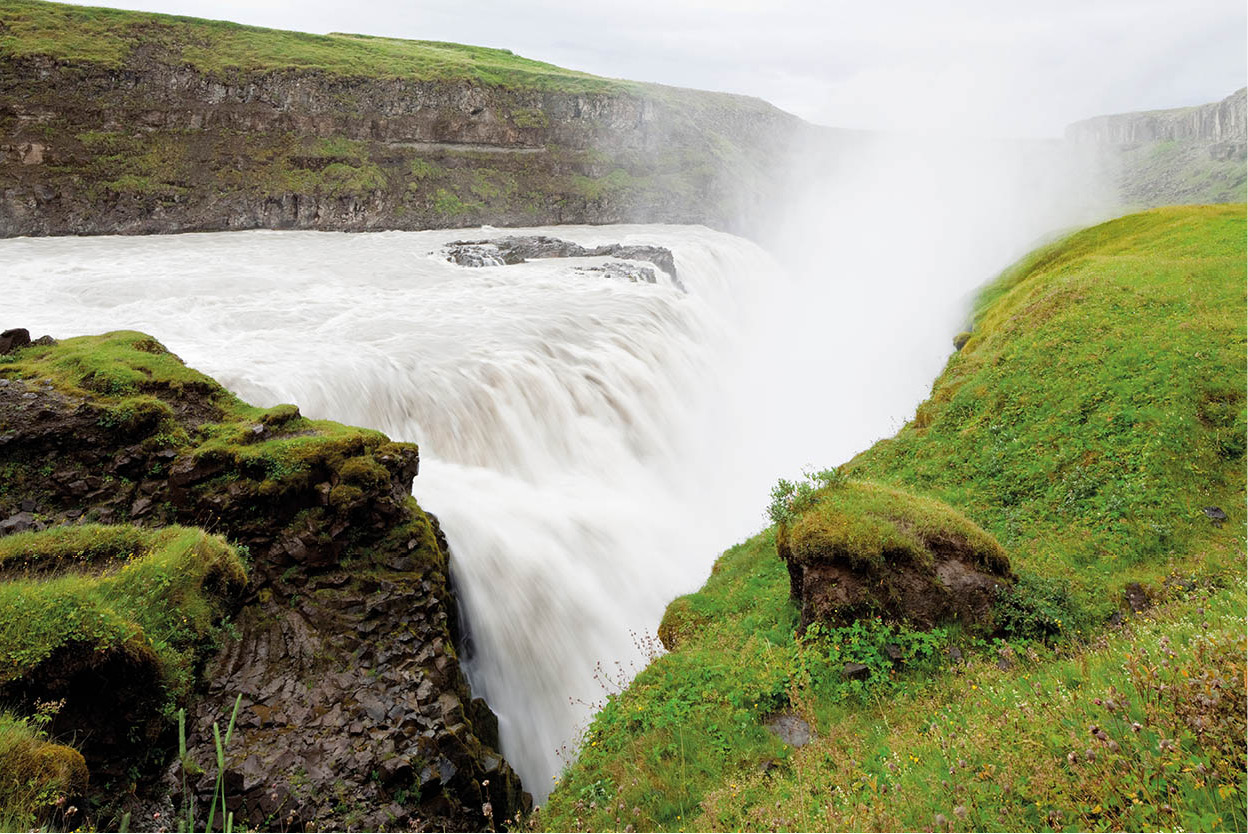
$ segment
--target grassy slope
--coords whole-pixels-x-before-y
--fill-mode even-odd
[[[911,424],[850,462],[850,474],[929,494],[953,505],[1002,541],[1024,581],[1023,617],[1044,622],[1032,638],[985,644],[948,628],[924,634],[867,623],[795,638],[796,615],[771,529],[724,553],[703,590],[673,602],[663,625],[679,641],[600,712],[536,824],[553,830],[914,829],[1108,829],[1244,827],[1244,661],[1245,207],[1166,208],[1102,224],[1033,254],[984,290],[975,313],[974,337],[951,361]],[[784,708],[811,722],[817,739],[796,751],[762,728],[763,718]],[[1119,626],[1107,625],[1128,581],[1142,582],[1157,606]],[[843,681],[838,672],[851,659],[872,666],[871,682]],[[939,650],[952,641],[968,652],[968,664],[943,663]],[[881,652],[886,641],[900,643],[907,660],[895,671]],[[1223,528],[1214,528],[1200,510],[1217,504],[1231,517]]]
[[[202,653],[215,641],[231,596],[246,583],[240,554],[220,538],[192,528],[169,527],[153,532],[127,526],[83,525],[8,536],[0,540],[0,688],[34,674],[45,675],[48,658],[74,656],[81,664],[89,655],[125,657],[133,675],[152,674],[151,711],[166,711],[189,694]],[[87,788],[87,767],[81,755],[72,748],[49,742],[43,729],[58,707],[51,705],[28,719],[0,711],[0,829],[27,830],[54,816],[68,793],[79,795]]]
[[[102,652],[128,647],[155,660],[172,700],[189,694],[197,654],[214,634],[228,601],[247,581],[238,553],[221,539],[194,528],[171,527],[147,532],[132,527],[88,525],[13,535],[0,539],[0,685],[18,680],[57,651],[81,643]]]
[[[331,75],[426,80],[468,79],[491,86],[517,86],[573,92],[619,92],[630,85],[519,57],[506,50],[429,41],[415,41],[345,34],[318,35],[240,25],[231,22],[24,0],[0,0],[0,56],[46,56],[62,60],[82,60],[119,68],[137,50],[173,53],[192,67],[210,73],[310,69]]]

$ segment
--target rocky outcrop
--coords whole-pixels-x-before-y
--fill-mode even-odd
[[[998,592],[1015,581],[1005,552],[992,537],[948,505],[877,484],[853,481],[819,490],[810,504],[777,528],[777,551],[789,570],[791,599],[800,607],[802,629],[814,621],[837,626],[873,616],[922,628],[953,621],[984,634],[994,629],[993,614]]]
[[[1240,202],[1248,195],[1248,174],[1244,165],[1248,157],[1248,88],[1241,89],[1219,102],[1179,109],[1102,116],[1072,124],[1066,130],[1067,141],[1096,148],[1104,168],[1117,184],[1120,202],[1133,208],[1172,204]]]
[[[665,272],[677,288],[685,290],[678,276],[672,251],[664,247],[645,245],[606,244],[591,248],[553,237],[539,236],[510,236],[490,240],[456,241],[447,244],[443,252],[446,261],[469,267],[498,266],[523,263],[533,259],[582,257],[608,257],[625,260],[650,262]],[[599,267],[592,267],[608,277],[651,283],[657,282],[653,272],[645,269],[624,271],[621,264],[608,263]]]
[[[69,7],[58,7],[54,35],[58,48],[0,51],[0,236],[193,231],[262,228],[360,230],[569,223],[674,222],[745,228],[773,180],[769,173],[803,122],[757,99],[614,81],[563,71],[559,83],[541,83],[522,67],[510,75],[490,65],[499,55],[484,55],[481,69],[422,73],[375,68],[357,71],[288,66],[269,38],[256,33],[250,69],[202,60],[203,45],[218,33],[183,19],[117,12],[117,42],[127,45],[119,59],[108,61],[62,37],[79,29],[85,43],[92,23]],[[335,49],[360,50],[361,38],[323,38],[331,64]]]
[[[1199,140],[1211,146],[1227,143],[1243,143],[1248,136],[1248,88],[1242,88],[1221,101],[1198,106],[1164,110],[1099,116],[1072,124],[1066,128],[1066,137],[1069,141],[1121,145],[1163,141],[1180,141]]]
[[[178,522],[205,527],[246,548],[254,565],[234,626],[236,633],[208,663],[202,690],[189,709],[191,758],[206,767],[215,762],[212,723],[226,721],[236,698],[242,696],[235,741],[229,751],[226,777],[228,805],[249,828],[384,829],[404,827],[474,830],[501,825],[529,805],[514,772],[498,754],[497,721],[482,700],[472,698],[456,657],[456,610],[447,575],[447,548],[434,519],[419,509],[409,491],[419,463],[415,445],[392,443],[379,433],[308,422],[290,405],[261,412],[239,403],[210,379],[188,369],[143,334],[121,333],[26,348],[0,367],[0,461],[7,472],[0,510],[11,531],[88,520],[160,526]],[[213,786],[207,776],[193,787],[205,801]]]

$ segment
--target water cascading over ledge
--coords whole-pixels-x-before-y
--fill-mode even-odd
[[[139,239],[16,240],[3,243],[11,297],[29,326],[66,335],[129,327],[150,332],[186,360],[254,403],[298,402],[305,413],[376,428],[422,446],[422,471],[415,490],[421,504],[439,516],[450,543],[455,577],[476,649],[467,669],[476,694],[485,696],[500,718],[503,751],[539,801],[561,766],[560,747],[570,747],[604,692],[594,680],[595,664],[628,671],[641,661],[631,633],[652,631],[667,601],[700,581],[719,546],[757,522],[751,496],[734,504],[721,473],[741,463],[724,448],[731,376],[741,363],[734,353],[746,311],[778,280],[774,264],[754,244],[696,227],[563,228],[540,231],[589,246],[606,243],[657,244],[673,250],[681,284],[657,269],[654,285],[602,270],[604,258],[571,258],[473,269],[444,261],[441,248],[464,234],[443,232],[354,235],[256,232]]]

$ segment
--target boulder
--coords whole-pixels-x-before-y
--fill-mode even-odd
[[[789,569],[791,597],[800,608],[802,629],[816,621],[837,626],[873,616],[922,628],[957,621],[977,632],[991,632],[997,592],[1015,581],[1006,553],[995,539],[957,511],[941,502],[875,483],[852,481],[818,490],[803,509],[777,528],[777,550]]]
[[[3,331],[0,335],[0,355],[4,355],[31,344],[31,338],[28,330],[24,328],[16,328]]]

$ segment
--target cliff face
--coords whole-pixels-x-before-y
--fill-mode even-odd
[[[597,79],[549,67],[548,75],[527,76],[529,61],[503,56],[523,69],[497,78],[476,71],[486,58],[473,57],[453,72],[390,71],[357,61],[338,67],[291,66],[287,56],[296,35],[235,27],[260,59],[213,61],[203,57],[203,41],[220,36],[218,24],[134,13],[112,13],[105,37],[123,44],[116,54],[98,55],[66,41],[65,32],[92,33],[93,17],[58,6],[56,20],[42,20],[51,4],[6,0],[0,3],[0,33],[17,32],[0,43],[0,235],[134,233],[267,227],[346,230],[434,228],[484,224],[699,222],[722,228],[742,229],[769,186],[768,168],[803,122],[756,99]],[[374,46],[368,38],[326,37],[328,54]],[[431,48],[410,42],[382,42],[421,56]]]
[[[1226,142],[1243,142],[1248,134],[1248,88],[1242,88],[1221,101],[1198,106],[1176,109],[1100,116],[1072,124],[1066,129],[1066,136],[1070,141],[1106,144],[1129,144],[1160,141],[1176,141],[1199,140],[1212,144]]]
[[[193,695],[186,696],[189,758],[209,772],[189,780],[202,817],[210,802],[216,774],[213,723],[226,724],[239,697],[236,737],[226,754],[227,808],[251,829],[383,830],[423,826],[446,831],[496,828],[529,806],[516,775],[498,753],[498,721],[483,700],[473,699],[455,653],[456,603],[449,584],[447,547],[436,522],[410,496],[419,456],[415,445],[390,442],[379,433],[303,418],[292,405],[265,410],[248,407],[140,333],[122,332],[28,346],[0,359],[0,535],[86,521],[159,528],[174,524],[196,524],[246,548],[250,565],[247,589],[225,588],[237,603],[231,634],[210,653]],[[98,657],[84,670],[59,664],[48,674],[27,673],[0,695],[32,711],[40,701],[65,700],[55,737],[80,740],[98,799],[107,804],[133,802],[130,772],[140,776],[139,796],[154,804],[134,817],[151,826],[153,807],[167,814],[190,799],[161,800],[181,790],[180,773],[168,773],[163,785],[149,765],[167,763],[176,749],[168,716],[153,708],[136,719],[138,697],[123,694],[142,685],[130,666],[113,664],[115,674],[105,675]],[[163,738],[137,733],[149,724],[164,729]],[[127,681],[120,695],[109,682]]]
[[[1219,102],[1179,109],[1103,116],[1071,124],[1066,132],[1067,141],[1098,146],[1104,163],[1117,179],[1122,204],[1135,207],[1187,203],[1218,203],[1243,201],[1248,193],[1244,164],[1248,156],[1248,89],[1241,89]]]

